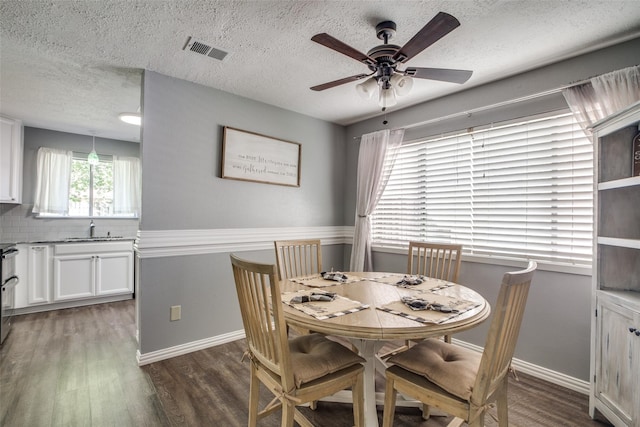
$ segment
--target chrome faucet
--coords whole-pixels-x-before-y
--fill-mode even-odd
[[[89,228],[90,236],[91,238],[95,237],[95,225],[93,221],[91,219]]]

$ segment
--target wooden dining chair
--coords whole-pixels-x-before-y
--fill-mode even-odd
[[[429,277],[445,280],[452,282],[457,282],[461,263],[462,245],[456,244],[448,244],[424,242],[410,241],[408,255],[407,274],[414,275],[423,275]]]
[[[320,273],[322,269],[322,258],[321,241],[318,239],[307,239],[305,240],[291,240],[275,241],[274,243],[276,254],[276,261],[278,270],[278,274],[281,279],[286,279],[294,277],[306,276]]]
[[[420,275],[452,282],[457,282],[461,263],[462,245],[458,244],[448,244],[425,242],[410,241],[408,255],[407,274],[414,275]],[[445,335],[444,340],[449,343],[451,342],[451,335]],[[409,341],[405,344],[409,347]]]
[[[282,407],[282,426],[293,426],[295,421],[303,427],[313,426],[295,406],[311,402],[351,387],[353,395],[353,412],[356,426],[364,427],[363,396],[363,359],[345,347],[318,334],[305,335],[289,340],[287,335],[281,299],[281,292],[275,265],[250,262],[231,255],[231,261],[248,348],[247,353],[250,361],[251,371],[249,397],[249,427],[256,426],[258,420]],[[259,390],[261,382],[276,396],[265,408],[259,411]]]
[[[410,241],[409,245],[407,266],[406,273],[410,275],[420,275],[452,282],[457,282],[461,263],[462,245],[412,241]],[[405,340],[404,345],[400,344],[378,355],[381,360],[408,349],[412,343],[420,340]],[[443,338],[445,342],[451,343],[451,336],[446,334]]]
[[[507,391],[508,373],[519,333],[531,281],[537,265],[531,261],[525,270],[504,274],[490,327],[483,352],[478,352],[435,339],[425,340],[387,360],[392,366],[386,370],[386,389],[383,418],[383,427],[391,427],[393,422],[397,392],[423,402],[424,419],[429,417],[429,406],[433,406],[456,417],[448,426],[458,426],[465,422],[472,427],[484,426],[484,417],[490,403],[497,402],[498,426],[508,426]]]
[[[303,276],[307,276],[320,273],[322,269],[322,260],[321,241],[318,239],[304,239],[302,240],[288,240],[274,241],[278,274],[281,279],[286,279]],[[292,327],[298,334],[307,334],[311,331],[297,327]]]

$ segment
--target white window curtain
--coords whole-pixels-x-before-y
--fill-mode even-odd
[[[134,157],[125,157],[113,156],[113,182],[114,190],[113,199],[114,215],[140,216],[141,194],[141,169],[139,159]]]
[[[70,151],[42,147],[38,149],[36,163],[37,173],[35,189],[33,213],[40,214],[48,214],[67,215],[69,210],[69,194],[71,170],[71,165],[73,153]]]
[[[562,93],[576,119],[587,135],[591,132],[587,129],[596,122],[609,116],[640,100],[640,66],[634,66],[592,78],[590,82],[565,89]]]
[[[392,170],[384,168],[385,162],[392,165],[404,136],[404,129],[394,130],[386,129],[361,136],[357,172],[357,187],[354,237],[352,248],[350,264],[350,271],[372,271],[371,250],[371,228],[370,215],[374,210],[383,192]]]

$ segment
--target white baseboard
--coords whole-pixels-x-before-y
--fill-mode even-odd
[[[244,330],[241,330],[229,333],[160,350],[148,353],[141,354],[138,349],[137,356],[138,365],[141,366],[200,350],[245,338]],[[513,358],[512,365],[516,370],[549,382],[586,395],[589,395],[589,383],[561,373],[524,361]],[[462,341],[453,338],[453,342],[458,345],[479,352],[483,351],[482,347]]]
[[[80,307],[105,303],[129,300],[133,298],[133,294],[129,293],[128,294],[114,295],[103,297],[91,298],[82,300],[62,301],[63,302],[46,303],[39,305],[28,306],[14,309],[14,315],[30,314],[49,311],[69,308]]]
[[[572,377],[562,373],[558,372],[515,358],[512,361],[512,365],[515,370],[535,377],[549,382],[569,389],[586,395],[590,395],[590,386],[589,382]],[[451,340],[456,344],[466,348],[480,352],[484,349],[479,346],[455,339]]]
[[[221,335],[187,343],[172,347],[143,354],[141,354],[139,349],[136,356],[139,367],[140,366],[164,360],[189,353],[212,347],[245,338],[244,330],[241,330]]]

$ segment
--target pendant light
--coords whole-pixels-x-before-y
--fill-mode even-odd
[[[91,165],[97,165],[99,162],[99,158],[95,150],[95,135],[93,135],[93,147],[92,151],[88,154],[87,159],[88,163]]]

